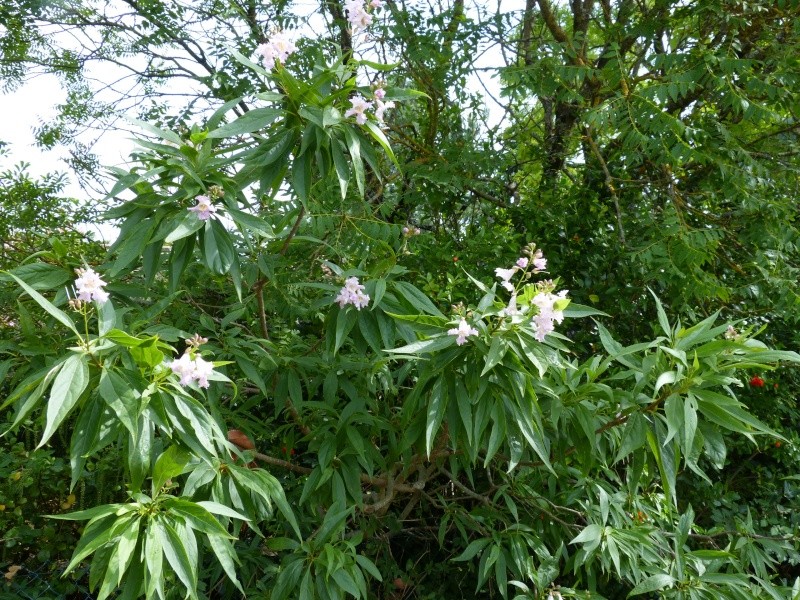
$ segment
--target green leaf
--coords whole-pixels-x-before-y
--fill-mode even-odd
[[[348,335],[355,325],[358,320],[359,311],[352,307],[339,308],[337,316],[335,335],[334,354],[341,348]]]
[[[454,345],[456,341],[456,337],[451,335],[444,334],[444,335],[437,336],[424,340],[419,341],[394,349],[386,349],[385,352],[397,354],[420,354],[440,350]]]
[[[203,246],[205,262],[209,269],[219,274],[227,274],[236,258],[235,250],[230,235],[220,222],[215,219],[209,219],[206,223],[203,235]]]
[[[139,400],[140,396],[130,383],[115,372],[102,369],[98,390],[100,395],[114,412],[130,434],[132,439],[136,441],[138,428],[137,422],[140,404]]]
[[[172,243],[194,234],[203,227],[205,223],[203,220],[199,219],[196,213],[187,211],[184,217],[173,231],[169,233],[165,239],[165,243]]]
[[[426,414],[426,427],[425,431],[426,453],[430,455],[435,436],[439,429],[443,418],[445,414],[448,400],[446,391],[442,378],[437,378],[432,388],[428,398],[428,404]]]
[[[180,580],[189,592],[192,597],[197,597],[195,592],[197,585],[197,564],[193,564],[190,558],[186,547],[173,526],[163,518],[159,518],[156,522],[158,528],[157,530],[163,550],[168,562]]]
[[[47,408],[45,429],[37,448],[41,448],[50,438],[76,405],[87,386],[89,381],[89,371],[85,356],[81,354],[72,354],[64,363],[53,382]]]
[[[191,455],[185,450],[176,445],[172,445],[159,456],[154,466],[152,480],[152,491],[155,496],[162,487],[166,481],[181,474],[184,470],[191,459]]]
[[[18,277],[12,273],[8,272],[8,275],[14,279],[36,303],[57,320],[74,332],[77,337],[81,337],[72,319],[65,313],[56,307],[30,286]]]
[[[213,139],[239,136],[239,135],[251,133],[264,129],[271,124],[277,119],[283,115],[283,111],[279,109],[268,107],[251,109],[239,118],[208,133],[207,137]]]
[[[403,281],[394,281],[393,285],[396,291],[414,307],[422,312],[442,318],[446,318],[423,292],[411,284]]]
[[[242,594],[244,596],[245,593],[236,575],[236,565],[239,561],[231,543],[227,540],[223,538],[215,536],[209,536],[208,541],[220,564],[228,577]]]
[[[488,355],[486,357],[484,367],[480,375],[481,377],[493,369],[498,364],[502,361],[508,349],[508,344],[506,340],[498,335],[495,335],[492,340]]]
[[[652,592],[663,589],[674,584],[676,580],[672,576],[665,574],[657,574],[646,578],[637,585],[627,596],[630,597]]]

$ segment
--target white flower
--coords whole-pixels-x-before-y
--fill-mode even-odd
[[[466,320],[462,318],[458,327],[448,330],[448,334],[457,336],[456,342],[459,346],[465,344],[467,336],[474,336],[478,335],[477,329],[471,327]]]
[[[209,383],[208,379],[213,373],[213,363],[205,360],[199,356],[192,358],[191,353],[188,351],[182,355],[180,359],[173,361],[168,365],[175,374],[179,375],[181,385],[187,385],[194,381],[202,388],[209,388]]]
[[[75,282],[75,286],[78,300],[89,302],[94,300],[101,304],[105,303],[109,299],[109,294],[101,287],[107,284],[93,269],[87,268],[78,272],[79,276]]]
[[[345,112],[345,117],[355,116],[357,124],[366,124],[367,118],[365,111],[372,107],[372,102],[367,101],[366,99],[359,95],[357,95],[350,100],[352,107]]]
[[[201,388],[208,388],[209,384],[208,377],[212,375],[213,371],[213,363],[205,360],[202,357],[198,356],[194,359],[194,369],[193,378],[197,380],[198,384]]]
[[[379,122],[383,122],[384,118],[384,112],[389,109],[394,108],[396,105],[394,101],[390,101],[384,102],[376,97],[375,103],[376,105],[375,114],[374,112],[376,118]]]
[[[188,385],[194,379],[195,364],[189,353],[185,353],[176,361],[172,361],[169,365],[172,371],[180,377],[180,385]]]
[[[496,275],[502,280],[501,284],[507,291],[513,292],[514,287],[509,280],[511,279],[518,269],[516,266],[509,269],[497,268],[495,270]]]
[[[505,316],[512,317],[520,314],[517,304],[517,294],[512,294],[511,298],[506,308],[501,311],[501,316]]]
[[[204,221],[209,219],[217,211],[217,207],[212,202],[208,196],[200,195],[195,198],[197,202],[196,206],[186,209],[191,212],[195,212],[198,218]]]
[[[367,10],[367,5],[361,0],[348,0],[345,5],[345,10],[347,14],[347,18],[354,32],[367,27],[371,24],[373,17]]]

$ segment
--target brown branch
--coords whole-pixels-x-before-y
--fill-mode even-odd
[[[606,162],[601,153],[591,134],[591,130],[588,126],[585,130],[585,134],[584,138],[598,161],[605,176],[605,184],[612,197],[615,210],[618,228],[618,233],[621,244],[627,249],[627,246],[625,234],[617,192],[613,184],[613,179]]]
[[[562,43],[566,43],[569,41],[567,35],[558,23],[552,10],[552,8],[548,0],[537,0],[542,16],[549,31],[558,42]]]

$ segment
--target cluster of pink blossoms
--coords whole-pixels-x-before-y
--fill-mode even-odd
[[[199,220],[205,221],[212,217],[217,210],[217,208],[208,196],[202,195],[195,196],[197,203],[194,207],[187,208],[191,212],[195,212]]]
[[[538,273],[546,269],[547,260],[544,258],[541,250],[536,250],[530,260],[526,257],[520,257],[513,267],[506,269],[497,267],[495,270],[497,277],[501,279],[501,285],[510,292],[514,292],[514,286],[509,281],[517,272],[526,270],[532,261],[533,267],[533,273]]]
[[[188,385],[195,380],[200,388],[208,388],[209,384],[208,377],[213,373],[213,363],[205,360],[198,355],[193,357],[193,352],[188,350],[177,360],[168,364],[171,370],[180,377],[180,385]]]
[[[75,288],[78,300],[86,302],[95,301],[99,304],[105,303],[109,299],[109,294],[103,288],[107,283],[91,268],[77,270],[78,277],[75,281]]]
[[[357,124],[365,124],[367,121],[367,111],[374,107],[374,115],[377,121],[383,123],[385,111],[397,105],[392,101],[388,101],[384,102],[385,92],[384,88],[377,88],[374,93],[374,97],[373,101],[368,101],[362,95],[357,95],[350,99],[351,104],[351,108],[346,111],[345,117],[355,116]]]
[[[371,0],[367,2],[363,0],[347,0],[345,4],[345,13],[354,33],[362,29],[366,29],[373,21],[373,17],[372,10],[383,7],[383,0]]]
[[[555,304],[561,300],[565,300],[568,290],[563,290],[555,294],[544,292],[540,293],[533,297],[531,301],[539,310],[538,314],[534,316],[532,322],[535,332],[535,338],[539,341],[543,341],[546,335],[554,331],[554,323],[562,323],[564,316],[563,311],[555,309]]]
[[[261,60],[265,68],[269,70],[273,69],[277,61],[281,63],[285,63],[286,59],[292,54],[297,51],[296,45],[288,38],[284,32],[279,31],[273,34],[267,42],[259,45],[254,52],[254,57]]]
[[[537,288],[541,291],[531,299],[530,304],[538,309],[537,314],[533,316],[531,323],[535,332],[535,338],[539,341],[543,341],[547,334],[554,332],[556,323],[562,323],[564,316],[563,311],[555,308],[556,304],[566,299],[568,291],[564,290],[554,294],[552,281],[544,281],[537,284]],[[526,272],[531,265],[531,273],[536,274],[546,270],[548,260],[544,258],[542,251],[537,249],[532,244],[525,250],[529,257],[520,257],[512,268],[496,268],[495,272],[503,287],[512,293],[508,306],[500,314],[505,317],[512,317],[523,314],[527,310],[527,306],[519,308],[517,304],[516,287],[509,281],[517,272]]]
[[[356,277],[351,277],[346,279],[345,284],[341,289],[335,300],[342,309],[349,304],[354,306],[359,310],[368,306],[370,299],[369,295],[364,293],[365,288]]]

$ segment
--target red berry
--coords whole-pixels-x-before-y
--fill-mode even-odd
[[[752,377],[750,381],[750,385],[754,387],[763,387],[765,383],[765,382],[762,378],[757,375],[756,375]]]
[[[774,444],[776,448],[780,448],[782,446],[782,442],[780,441],[776,441]]]

